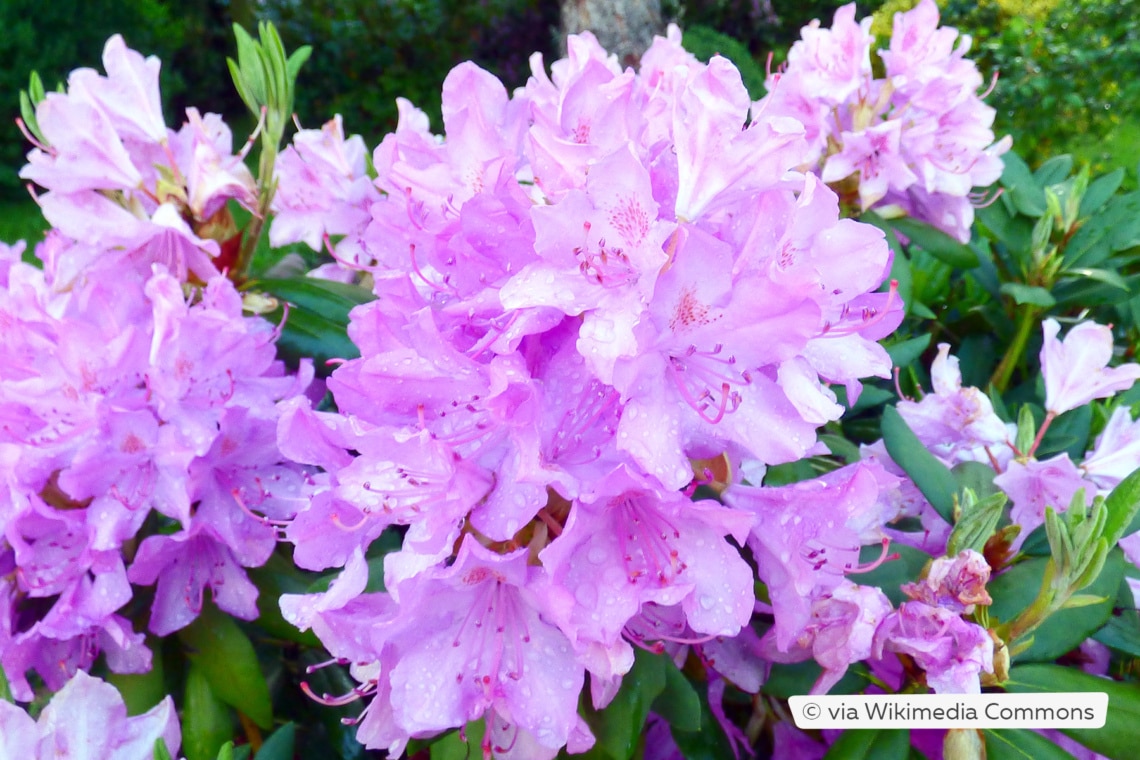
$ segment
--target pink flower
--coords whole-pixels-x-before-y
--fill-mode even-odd
[[[938,694],[980,694],[980,673],[993,671],[993,641],[986,630],[980,626],[966,621],[956,612],[919,601],[905,602],[882,622],[875,636],[874,655],[880,657],[883,651],[894,651],[912,656],[917,665],[926,671],[928,685]]]
[[[76,760],[140,760],[153,757],[155,743],[161,739],[173,757],[178,757],[181,735],[172,698],[168,695],[157,705],[141,715],[128,717],[126,706],[116,687],[79,671],[51,699],[35,721],[22,709],[8,702],[0,701],[0,756],[7,758],[25,758],[29,760],[67,757]]]
[[[1109,397],[1117,392],[1129,389],[1140,375],[1140,364],[1130,363],[1114,368],[1107,367],[1113,355],[1113,341],[1111,329],[1093,322],[1083,322],[1070,329],[1064,340],[1056,340],[1061,326],[1052,318],[1043,321],[1044,340],[1040,357],[1046,392],[1045,410],[1053,414],[1060,414],[1084,405],[1095,399]]]

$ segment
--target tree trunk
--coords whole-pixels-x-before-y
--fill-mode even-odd
[[[565,40],[568,35],[588,30],[594,33],[601,45],[611,53],[616,54],[623,65],[635,65],[642,54],[652,42],[654,36],[664,32],[660,0],[561,0],[561,15],[560,46],[565,51]]]

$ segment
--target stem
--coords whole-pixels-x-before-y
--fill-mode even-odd
[[[1004,392],[1009,384],[1014,368],[1021,362],[1027,343],[1039,316],[1039,309],[1028,305],[1019,315],[1014,338],[998,366],[995,370],[990,382],[999,392]]]
[[[1051,423],[1057,416],[1055,412],[1050,411],[1046,415],[1040,428],[1037,433],[1029,451],[1024,453],[1027,458],[1032,458],[1039,446],[1045,434]]]

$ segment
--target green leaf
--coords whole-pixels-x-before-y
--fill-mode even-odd
[[[1018,156],[1014,152],[1010,151],[1003,156],[1004,166],[1001,182],[1005,186],[1014,205],[1020,213],[1033,217],[1041,217],[1047,209],[1044,191],[1030,171],[1028,165]]]
[[[1140,686],[1134,682],[1119,682],[1088,674],[1076,668],[1049,664],[1033,664],[1013,667],[1004,688],[1011,693],[1101,692],[1108,693],[1108,706],[1105,727],[1098,729],[1061,729],[1063,733],[1095,752],[1120,760],[1131,760],[1140,746]]]
[[[292,760],[294,755],[295,735],[295,726],[292,722],[288,722],[277,729],[266,739],[256,754],[254,760]]]
[[[10,703],[15,703],[10,688],[10,684],[2,667],[0,667],[0,700]]]
[[[227,705],[215,693],[204,670],[191,661],[187,667],[182,716],[182,751],[189,760],[215,760],[219,755],[219,750],[231,738],[233,729],[233,714]]]
[[[993,203],[988,206],[980,209],[976,213],[976,217],[989,232],[992,237],[1004,245],[1015,257],[1020,257],[1029,251],[1032,227],[1024,217],[1012,216],[1002,203]]]
[[[663,659],[667,655],[654,655],[637,647],[634,666],[624,678],[617,694],[607,707],[599,713],[587,703],[584,717],[595,735],[597,746],[615,760],[627,760],[632,757],[641,735],[647,716],[654,701],[664,690],[667,683]]]
[[[1089,189],[1084,191],[1084,196],[1081,200],[1081,211],[1076,214],[1082,219],[1099,211],[1117,191],[1121,187],[1121,183],[1124,179],[1124,169],[1117,169],[1089,182]]]
[[[161,738],[156,739],[153,754],[153,760],[173,760],[164,740]]]
[[[1122,538],[1140,530],[1140,469],[1137,469],[1117,485],[1106,499],[1105,504],[1108,513],[1103,534],[1110,546],[1114,546]]]
[[[707,701],[707,689],[702,689],[697,694],[699,705],[700,724],[698,730],[690,731],[680,730],[676,725],[670,725],[670,732],[682,755],[687,760],[737,760],[738,756],[712,712]]]
[[[982,729],[986,752],[986,760],[1073,760],[1073,756],[1039,733],[1025,729],[1004,729],[1000,730]]]
[[[826,753],[823,760],[908,760],[910,752],[910,738],[908,729],[850,729],[843,732]]]
[[[208,681],[214,694],[222,701],[245,714],[259,726],[266,729],[272,726],[272,709],[268,688],[252,644],[248,637],[231,617],[222,612],[214,604],[206,604],[197,619],[189,626],[178,632],[178,637],[186,647],[188,659]]]
[[[1044,188],[1063,182],[1071,173],[1073,166],[1073,157],[1067,153],[1050,158],[1041,164],[1034,174],[1034,178],[1037,184]]]
[[[886,407],[883,411],[881,427],[883,440],[888,452],[897,465],[903,469],[938,513],[948,522],[953,522],[954,497],[957,492],[957,484],[950,470],[930,453],[905,422],[895,407]]]
[[[359,357],[359,350],[347,335],[344,325],[328,319],[298,306],[290,309],[277,344],[278,354],[293,368],[303,358],[313,358],[317,376],[326,377],[333,372],[329,362],[335,359],[351,359]],[[279,324],[284,315],[281,309],[266,316],[272,321]]]
[[[1100,603],[1079,608],[1059,610],[1033,631],[1033,644],[1014,658],[1014,662],[1037,662],[1054,660],[1079,646],[1087,638],[1104,625],[1112,614],[1113,599],[1123,576],[1124,560],[1121,552],[1117,550],[1110,553],[1097,579],[1090,586],[1081,590],[1084,594],[1106,597]],[[990,581],[987,588],[993,600],[990,610],[990,616],[1004,623],[1011,620],[1033,603],[1041,586],[1048,557],[1038,557],[1021,562]]]
[[[697,731],[701,729],[702,721],[702,711],[701,700],[698,692],[670,658],[664,658],[665,687],[652,703],[652,711],[667,721],[673,729],[684,731]]]
[[[375,297],[371,291],[355,285],[307,277],[298,277],[285,279],[259,279],[248,282],[242,290],[259,290],[341,325],[347,325],[349,321],[349,312],[356,306],[373,301]]]
[[[953,529],[947,545],[947,555],[953,557],[965,550],[970,549],[981,553],[989,539],[995,532],[1008,497],[1001,492],[991,494],[967,507],[963,505],[962,512]]]
[[[1064,272],[1065,276],[1071,276],[1089,279],[1107,284],[1111,286],[1126,291],[1130,290],[1128,284],[1120,274],[1113,270],[1098,268],[1075,268],[1069,269]]]
[[[791,696],[808,694],[822,672],[822,667],[812,659],[803,662],[791,664],[773,663],[768,677],[761,689],[762,693],[779,698],[786,699]],[[866,666],[856,663],[828,693],[833,695],[840,694],[856,694],[861,692],[871,683]]]
[[[1105,645],[1130,656],[1140,658],[1140,615],[1134,609],[1126,609],[1119,615],[1112,616],[1106,625],[1094,634],[1093,638]]]
[[[1043,438],[1036,456],[1039,461],[1057,453],[1067,452],[1073,461],[1081,460],[1087,447],[1092,423],[1092,408],[1088,404],[1064,413],[1055,419]]]
[[[945,233],[915,219],[902,217],[888,221],[893,227],[908,238],[911,244],[919,246],[932,256],[953,267],[967,269],[978,266],[979,259],[976,253],[968,246],[951,237]]]
[[[1006,282],[1001,285],[1000,292],[1012,297],[1017,304],[1022,305],[1029,304],[1046,308],[1050,308],[1056,304],[1056,300],[1049,291],[1042,287],[1028,285],[1016,282]]]
[[[923,335],[896,343],[885,347],[894,367],[904,368],[917,361],[930,344],[933,335],[928,333]]]

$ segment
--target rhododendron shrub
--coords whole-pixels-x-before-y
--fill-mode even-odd
[[[221,117],[189,109],[178,131],[165,126],[155,61],[110,39],[100,73],[82,68],[50,95],[33,78],[21,121],[33,143],[23,172],[53,229],[29,251],[17,244],[0,255],[0,475],[0,671],[6,691],[22,704],[58,692],[42,713],[0,703],[9,748],[50,754],[85,731],[91,756],[215,758],[231,737],[265,757],[386,755],[540,758],[583,753],[611,757],[823,756],[848,740],[793,725],[786,699],[795,693],[957,693],[1108,684],[1135,651],[1135,516],[1140,506],[1140,430],[1129,405],[1140,367],[1114,356],[1120,331],[1044,302],[1076,263],[1063,251],[1087,216],[1081,198],[1113,195],[1078,179],[1044,187],[1034,243],[1026,282],[979,282],[1025,307],[989,388],[975,388],[949,342],[928,353],[935,314],[918,299],[923,254],[971,267],[1010,254],[1004,239],[970,246],[975,201],[988,198],[987,218],[1039,208],[1023,180],[980,193],[1002,175],[1008,141],[995,141],[966,38],[941,27],[930,0],[897,17],[876,79],[869,22],[841,7],[831,29],[808,26],[763,100],[753,102],[727,58],[694,59],[674,26],[627,69],[585,32],[550,66],[536,55],[528,83],[513,92],[473,63],[458,65],[443,83],[441,133],[414,104],[399,99],[400,123],[371,150],[336,117],[282,142],[304,49],[287,58],[271,26],[239,37],[231,73],[259,128],[239,154]],[[913,731],[905,750],[939,758],[943,736]],[[978,740],[1031,747],[1056,737],[996,733]],[[108,716],[101,725],[61,726],[63,708]],[[1112,757],[1120,745],[1078,737]],[[273,252],[254,255],[264,226]],[[245,165],[259,145],[257,174]]]

